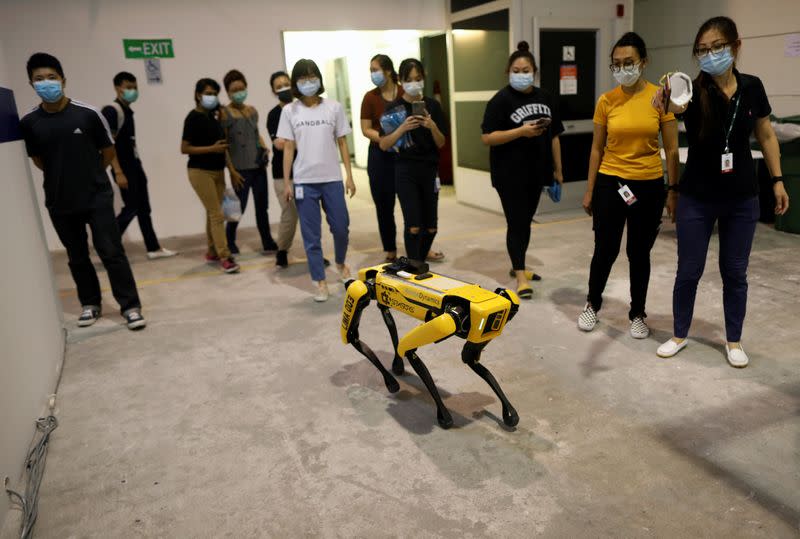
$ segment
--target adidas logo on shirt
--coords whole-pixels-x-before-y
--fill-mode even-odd
[[[82,134],[82,132],[80,128],[76,128],[73,133],[74,134]]]

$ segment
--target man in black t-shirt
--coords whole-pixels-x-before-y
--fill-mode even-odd
[[[116,219],[121,235],[136,216],[139,225],[147,251],[147,258],[154,259],[175,256],[176,252],[161,247],[153,227],[146,176],[137,152],[134,113],[130,105],[138,99],[138,85],[134,75],[127,72],[120,72],[114,77],[113,81],[117,96],[114,102],[101,110],[109,125],[115,140],[116,157],[111,162],[113,176],[119,188],[124,205]]]
[[[66,97],[62,91],[66,81],[60,62],[50,54],[36,53],[28,59],[27,70],[30,84],[42,100],[41,104],[24,116],[20,122],[20,129],[25,140],[28,155],[44,174],[45,203],[56,231],[67,252],[70,268],[83,309],[77,325],[83,327],[92,325],[101,314],[101,291],[97,275],[90,258],[86,226],[90,226],[94,246],[106,269],[113,292],[129,329],[141,329],[146,325],[131,268],[123,247],[113,208],[113,192],[105,170],[115,155],[112,137],[105,120],[97,109]]]

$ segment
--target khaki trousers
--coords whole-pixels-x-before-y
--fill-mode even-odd
[[[284,179],[273,180],[275,193],[278,199],[281,209],[281,213],[278,232],[276,240],[279,250],[288,251],[293,241],[296,231],[298,216],[294,201],[286,201],[284,194]]]
[[[217,256],[223,260],[229,258],[231,254],[228,248],[224,225],[224,217],[222,211],[222,203],[225,184],[223,170],[209,170],[189,168],[188,173],[189,181],[197,194],[206,211],[206,229],[208,245],[208,254]]]

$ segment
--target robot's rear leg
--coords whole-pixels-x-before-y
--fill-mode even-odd
[[[414,350],[410,350],[406,354],[407,359],[415,371],[422,380],[434,400],[437,407],[437,419],[440,426],[444,429],[449,429],[453,424],[453,420],[451,415],[445,406],[441,398],[437,388],[427,368],[422,361],[417,355]]]
[[[382,374],[386,388],[391,393],[395,393],[400,390],[399,384],[392,374],[386,370],[372,350],[366,344],[362,342],[357,337],[352,341],[352,345],[374,365]]]
[[[478,344],[467,342],[462,351],[462,360],[477,374],[487,382],[502,403],[502,410],[503,420],[506,425],[510,427],[516,426],[519,421],[518,413],[509,401],[498,383],[490,371],[479,363],[481,352],[487,343],[482,343]]]
[[[394,353],[394,358],[392,364],[392,372],[398,376],[404,374],[404,363],[402,357],[397,353],[398,341],[398,335],[396,325],[390,310],[390,308],[383,305],[378,305],[388,330],[392,341]]]

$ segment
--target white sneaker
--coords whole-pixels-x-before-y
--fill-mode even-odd
[[[663,358],[667,358],[671,357],[675,355],[688,345],[688,339],[684,339],[680,344],[671,338],[667,341],[658,347],[657,351],[657,355]]]
[[[598,321],[596,313],[591,304],[587,303],[578,319],[578,327],[583,331],[589,332],[593,330],[596,325]]]
[[[170,249],[162,248],[157,251],[147,252],[148,259],[153,260],[162,258],[166,258],[176,256],[179,252],[168,250]]]
[[[320,303],[328,301],[330,295],[327,283],[321,282],[318,286],[317,294],[313,296],[313,301]]]
[[[726,342],[726,347],[727,359],[728,363],[733,367],[739,368],[743,368],[747,366],[749,362],[749,358],[742,348],[731,348]]]
[[[650,333],[649,328],[645,322],[643,317],[635,317],[631,322],[630,333],[633,338],[640,339],[644,339],[648,337]]]

